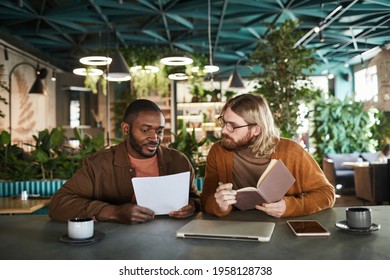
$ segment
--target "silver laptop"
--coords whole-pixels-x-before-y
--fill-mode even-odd
[[[275,223],[269,222],[240,221],[204,220],[192,220],[177,231],[175,236],[182,238],[216,239],[228,240],[251,241],[266,242],[270,241],[272,235],[275,227]]]

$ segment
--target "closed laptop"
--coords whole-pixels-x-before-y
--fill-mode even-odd
[[[266,242],[270,241],[272,235],[275,227],[275,223],[269,222],[245,221],[235,221],[213,220],[192,220],[177,231],[175,236],[182,238],[216,239],[228,240],[251,241]]]

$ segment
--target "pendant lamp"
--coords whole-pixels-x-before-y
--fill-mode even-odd
[[[228,80],[228,87],[231,88],[243,88],[245,87],[241,77],[238,71],[236,66],[233,71]]]
[[[116,48],[114,53],[112,57],[112,61],[108,69],[108,74],[106,75],[106,79],[110,81],[127,81],[131,79],[129,68],[123,56],[120,52],[118,48]]]

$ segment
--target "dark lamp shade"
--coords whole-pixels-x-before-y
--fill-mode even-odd
[[[240,75],[237,70],[237,68],[235,68],[233,72],[229,78],[228,83],[228,87],[231,88],[244,88],[244,85]]]
[[[108,75],[109,78],[119,78],[127,76],[130,76],[130,73],[129,68],[123,56],[117,48],[116,50],[112,57],[112,62],[109,66],[109,70]]]
[[[38,77],[37,77],[34,83],[29,92],[29,94],[44,94],[44,89],[41,79]]]

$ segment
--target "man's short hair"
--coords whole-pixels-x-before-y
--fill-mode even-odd
[[[161,110],[157,104],[149,100],[145,99],[138,99],[130,103],[126,109],[123,119],[123,121],[132,124],[133,122],[140,112],[150,111],[153,112],[158,112],[162,113]]]

